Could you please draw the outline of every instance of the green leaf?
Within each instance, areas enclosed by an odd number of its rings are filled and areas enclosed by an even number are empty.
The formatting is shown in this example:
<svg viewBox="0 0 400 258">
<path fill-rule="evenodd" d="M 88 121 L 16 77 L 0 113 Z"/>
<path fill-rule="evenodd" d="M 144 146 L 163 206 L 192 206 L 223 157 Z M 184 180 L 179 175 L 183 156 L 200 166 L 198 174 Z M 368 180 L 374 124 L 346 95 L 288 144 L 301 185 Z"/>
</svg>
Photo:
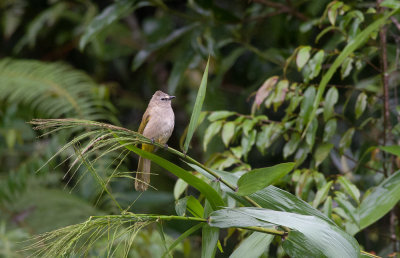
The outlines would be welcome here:
<svg viewBox="0 0 400 258">
<path fill-rule="evenodd" d="M 309 60 L 310 56 L 311 47 L 309 46 L 301 46 L 299 49 L 299 50 L 296 57 L 296 63 L 299 71 L 302 69 L 307 62 Z"/>
<path fill-rule="evenodd" d="M 328 142 L 336 132 L 337 123 L 336 119 L 330 119 L 325 125 L 323 138 L 323 142 Z"/>
<path fill-rule="evenodd" d="M 272 235 L 267 234 L 258 232 L 253 232 L 252 234 L 242 241 L 238 247 L 235 250 L 229 257 L 232 258 L 255 257 L 259 257 L 268 250 L 270 244 L 274 238 L 274 236 Z"/>
<path fill-rule="evenodd" d="M 257 134 L 256 146 L 261 153 L 264 154 L 266 146 L 268 146 L 268 142 L 272 133 L 272 129 L 273 125 L 265 125 L 261 127 L 261 131 Z"/>
<path fill-rule="evenodd" d="M 208 59 L 207 63 L 199 89 L 197 95 L 196 99 L 192 113 L 190 122 L 188 127 L 188 131 L 186 137 L 183 150 L 184 153 L 187 153 L 191 139 L 197 126 L 201 111 L 204 100 L 205 99 L 207 84 L 208 73 L 209 63 L 210 60 Z"/>
<path fill-rule="evenodd" d="M 190 195 L 187 201 L 187 208 L 188 210 L 193 216 L 201 218 L 203 216 L 204 210 L 203 206 L 200 203 L 197 199 Z"/>
<path fill-rule="evenodd" d="M 270 125 L 266 125 L 262 126 L 261 131 L 257 135 L 256 145 L 259 151 L 263 154 L 264 154 L 266 148 L 268 148 L 273 142 L 275 140 L 278 138 L 281 132 L 281 125 L 279 124 L 268 124 Z"/>
<path fill-rule="evenodd" d="M 360 220 L 360 230 L 361 230 L 372 224 L 381 218 L 386 214 L 399 202 L 400 198 L 400 171 L 397 171 L 392 175 L 381 183 L 375 188 L 371 192 L 361 203 L 359 208 Z"/>
<path fill-rule="evenodd" d="M 204 258 L 212 258 L 215 256 L 219 235 L 219 228 L 210 226 L 211 225 L 205 224 L 204 223 L 202 230 L 202 252 L 201 257 Z M 203 218 L 208 218 L 209 216 L 213 211 L 213 210 L 208 201 L 206 201 L 205 205 L 204 214 Z"/>
<path fill-rule="evenodd" d="M 296 196 L 288 192 L 278 188 L 271 185 L 268 187 L 250 195 L 249 197 L 255 201 L 264 208 L 281 211 L 291 212 L 306 215 L 311 215 L 319 218 L 331 224 L 336 225 L 333 221 L 323 214 L 318 210 L 314 208 L 310 205 Z"/>
<path fill-rule="evenodd" d="M 244 227 L 249 226 L 248 221 L 255 219 L 266 222 L 284 226 L 293 229 L 289 234 L 283 245 L 284 250 L 292 257 L 296 257 L 296 253 L 300 252 L 309 254 L 305 257 L 319 257 L 322 255 L 328 257 L 358 257 L 360 251 L 358 243 L 355 239 L 335 225 L 329 223 L 316 217 L 259 208 L 253 208 L 243 207 L 239 208 L 222 209 L 212 213 L 209 219 L 209 225 L 217 227 L 225 227 L 229 224 L 238 227 Z M 234 222 L 230 219 L 231 213 L 236 213 Z"/>
<path fill-rule="evenodd" d="M 206 183 L 202 180 L 196 177 L 189 172 L 174 164 L 154 154 L 140 149 L 132 145 L 125 145 L 125 148 L 132 151 L 141 156 L 154 162 L 164 168 L 178 177 L 182 179 L 190 185 L 198 190 L 209 200 L 212 207 L 216 210 L 220 208 L 225 206 L 225 204 L 221 197 L 210 185 Z M 122 141 L 121 144 L 125 144 Z"/>
<path fill-rule="evenodd" d="M 308 87 L 304 93 L 304 97 L 302 101 L 301 106 L 300 113 L 297 122 L 298 123 L 297 128 L 298 130 L 302 130 L 306 124 L 310 122 L 310 117 L 312 110 L 312 106 L 315 98 L 315 94 L 316 92 L 315 88 L 311 86 L 312 87 Z"/>
<path fill-rule="evenodd" d="M 326 221 L 327 223 L 335 224 L 334 222 L 318 210 L 314 208 L 303 200 L 288 192 L 271 185 L 248 196 L 262 207 L 270 209 L 275 210 L 291 212 L 306 215 L 312 215 Z M 228 182 L 235 187 L 237 186 L 237 182 L 242 174 L 244 172 L 239 172 L 233 173 L 221 171 L 212 170 L 217 174 L 223 179 Z M 235 198 L 245 205 L 250 205 L 244 198 L 233 193 L 235 192 L 222 184 L 221 187 L 222 190 L 228 192 L 231 196 Z M 197 166 L 190 163 L 186 163 L 190 166 L 195 170 L 201 173 L 210 179 L 214 178 L 201 168 Z"/>
<path fill-rule="evenodd" d="M 214 111 L 208 116 L 208 120 L 211 122 L 215 122 L 213 121 L 224 119 L 229 117 L 237 113 L 230 111 Z"/>
<path fill-rule="evenodd" d="M 367 95 L 363 92 L 358 95 L 356 103 L 355 110 L 356 119 L 358 119 L 363 113 L 367 105 Z"/>
<path fill-rule="evenodd" d="M 243 135 L 241 140 L 242 154 L 244 155 L 245 159 L 246 160 L 247 160 L 247 156 L 249 152 L 254 144 L 256 139 L 256 134 L 257 134 L 256 130 L 252 130 L 250 134 L 248 136 L 244 135 Z"/>
<path fill-rule="evenodd" d="M 338 2 L 334 1 L 336 2 L 332 2 L 332 4 L 329 8 L 328 13 L 328 18 L 331 24 L 334 25 L 335 25 L 335 23 L 337 15 L 337 10 L 343 6 L 343 2 L 337 1 Z"/>
<path fill-rule="evenodd" d="M 298 148 L 298 149 L 294 157 L 295 162 L 297 167 L 301 165 L 304 161 L 310 152 L 311 150 L 310 146 L 309 146 L 304 142 L 302 142 Z"/>
<path fill-rule="evenodd" d="M 321 70 L 323 61 L 324 60 L 325 52 L 322 50 L 321 50 L 317 52 L 310 61 L 309 61 L 307 66 L 308 70 L 304 70 L 303 74 L 305 75 L 305 82 L 307 82 L 312 79 L 316 78 L 319 74 Z"/>
<path fill-rule="evenodd" d="M 79 45 L 80 50 L 83 50 L 87 44 L 89 42 L 97 35 L 111 24 L 118 20 L 122 17 L 127 15 L 134 10 L 133 5 L 134 1 L 126 0 L 121 0 L 123 1 L 118 1 L 110 5 L 106 8 L 98 15 L 93 19 L 85 30 L 80 40 Z M 148 2 L 147 5 L 151 5 Z"/>
<path fill-rule="evenodd" d="M 326 159 L 334 145 L 330 143 L 322 143 L 320 144 L 319 144 L 314 153 L 315 162 L 315 166 L 317 167 Z"/>
<path fill-rule="evenodd" d="M 206 130 L 205 132 L 203 144 L 204 151 L 206 151 L 207 150 L 207 146 L 208 144 L 215 135 L 218 134 L 222 127 L 222 122 L 224 121 L 218 121 L 211 124 L 210 125 Z"/>
<path fill-rule="evenodd" d="M 338 181 L 345 192 L 351 196 L 358 204 L 359 202 L 360 196 L 360 192 L 356 186 L 352 183 L 345 177 L 343 176 L 339 176 Z"/>
<path fill-rule="evenodd" d="M 318 127 L 318 123 L 316 119 L 314 119 L 311 124 L 311 125 L 308 129 L 307 133 L 306 134 L 306 142 L 310 147 L 311 148 L 313 147 L 315 140 L 316 134 Z"/>
<path fill-rule="evenodd" d="M 257 120 L 255 119 L 248 119 L 244 121 L 242 125 L 242 129 L 243 133 L 245 136 L 249 136 L 249 132 L 253 129 L 253 127 L 257 122 Z"/>
<path fill-rule="evenodd" d="M 295 152 L 301 140 L 300 134 L 297 132 L 293 132 L 291 135 L 290 139 L 285 145 L 283 149 L 283 155 L 285 159 L 289 156 Z"/>
<path fill-rule="evenodd" d="M 222 131 L 222 140 L 227 148 L 234 134 L 235 130 L 235 123 L 231 121 L 224 124 Z"/>
<path fill-rule="evenodd" d="M 343 62 L 341 66 L 341 78 L 342 80 L 347 77 L 350 73 L 353 67 L 353 59 L 348 57 L 343 61 Z"/>
<path fill-rule="evenodd" d="M 393 146 L 379 146 L 380 149 L 386 152 L 390 153 L 399 157 L 400 157 L 400 146 L 396 145 L 391 145 Z"/>
<path fill-rule="evenodd" d="M 334 199 L 342 210 L 343 210 L 346 216 L 351 219 L 346 223 L 346 230 L 352 235 L 359 231 L 359 220 L 360 222 L 359 210 L 350 202 L 345 194 L 341 192 L 335 192 L 336 197 Z"/>
<path fill-rule="evenodd" d="M 182 36 L 197 26 L 199 25 L 195 23 L 175 30 L 171 34 L 164 38 L 150 45 L 145 49 L 139 51 L 136 55 L 132 63 L 132 70 L 134 71 L 138 69 L 147 59 L 153 52 L 159 50 L 159 49 L 168 45 L 175 41 Z"/>
<path fill-rule="evenodd" d="M 339 96 L 338 91 L 335 87 L 333 87 L 329 89 L 325 97 L 324 109 L 323 113 L 324 119 L 325 122 L 329 120 L 334 114 L 334 105 L 337 103 L 338 99 Z"/>
<path fill-rule="evenodd" d="M 295 163 L 291 162 L 289 163 L 283 163 L 270 167 L 255 169 L 251 171 L 244 174 L 238 181 L 238 188 L 237 195 L 247 195 L 251 194 L 268 186 L 269 185 L 274 183 L 293 169 Z"/>
<path fill-rule="evenodd" d="M 398 0 L 385 0 L 379 4 L 381 7 L 385 7 L 394 9 L 398 9 L 400 8 L 400 4 Z"/>
<path fill-rule="evenodd" d="M 351 54 L 368 40 L 371 34 L 375 32 L 381 26 L 394 14 L 399 10 L 395 9 L 375 21 L 366 28 L 355 37 L 354 40 L 350 41 L 336 59 L 322 78 L 318 88 L 317 94 L 315 98 L 312 111 L 310 115 L 309 122 L 313 120 L 316 114 L 318 108 L 321 101 L 322 96 L 328 83 L 338 68 L 344 61 Z M 307 128 L 309 125 L 307 123 Z"/>
<path fill-rule="evenodd" d="M 180 56 L 174 62 L 174 64 L 167 83 L 168 87 L 168 93 L 171 95 L 175 95 L 176 90 L 179 85 L 181 82 L 185 72 L 189 65 L 192 61 L 193 60 L 195 55 L 194 51 L 190 48 L 180 54 Z"/>
<path fill-rule="evenodd" d="M 319 204 L 323 202 L 327 196 L 332 185 L 333 181 L 328 181 L 323 187 L 318 190 L 315 197 L 313 201 L 313 207 L 316 208 L 320 205 Z"/>
<path fill-rule="evenodd" d="M 332 197 L 330 196 L 328 196 L 324 204 L 323 209 L 324 214 L 328 217 L 331 217 L 332 215 Z"/>
<path fill-rule="evenodd" d="M 350 147 L 355 130 L 355 128 L 349 128 L 344 134 L 339 143 L 339 148 L 341 152 L 342 154 L 344 150 Z"/>
<path fill-rule="evenodd" d="M 277 110 L 282 103 L 284 102 L 286 95 L 286 94 L 288 91 L 289 85 L 289 81 L 287 80 L 281 80 L 277 85 L 275 88 L 275 92 L 274 97 L 272 101 L 274 106 L 274 110 L 277 111 Z"/>
<path fill-rule="evenodd" d="M 178 179 L 175 184 L 174 189 L 174 196 L 175 200 L 178 200 L 179 198 L 185 190 L 186 189 L 187 189 L 188 184 L 183 180 L 179 178 Z"/>
<path fill-rule="evenodd" d="M 163 257 L 168 253 L 169 253 L 181 242 L 186 239 L 192 234 L 203 226 L 203 223 L 199 223 L 197 224 L 186 231 L 182 234 L 170 245 L 168 249 L 163 255 Z"/>
</svg>

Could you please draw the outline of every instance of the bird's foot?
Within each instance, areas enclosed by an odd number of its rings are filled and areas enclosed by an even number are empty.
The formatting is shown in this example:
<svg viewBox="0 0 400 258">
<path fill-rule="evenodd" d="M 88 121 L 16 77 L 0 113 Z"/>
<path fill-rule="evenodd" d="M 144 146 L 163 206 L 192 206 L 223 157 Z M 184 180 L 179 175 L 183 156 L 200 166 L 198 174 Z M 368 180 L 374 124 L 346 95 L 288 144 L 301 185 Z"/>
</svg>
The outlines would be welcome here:
<svg viewBox="0 0 400 258">
<path fill-rule="evenodd" d="M 168 144 L 166 142 L 164 145 L 164 149 L 168 149 Z"/>
</svg>

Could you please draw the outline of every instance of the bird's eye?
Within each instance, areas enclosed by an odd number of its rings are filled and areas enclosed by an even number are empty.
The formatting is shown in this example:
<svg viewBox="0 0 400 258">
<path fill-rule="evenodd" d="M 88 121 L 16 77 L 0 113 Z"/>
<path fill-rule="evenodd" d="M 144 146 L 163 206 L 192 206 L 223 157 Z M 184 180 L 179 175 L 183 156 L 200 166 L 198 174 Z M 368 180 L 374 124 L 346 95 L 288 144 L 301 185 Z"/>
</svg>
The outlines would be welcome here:
<svg viewBox="0 0 400 258">
<path fill-rule="evenodd" d="M 161 100 L 167 100 L 167 98 L 161 98 Z"/>
</svg>

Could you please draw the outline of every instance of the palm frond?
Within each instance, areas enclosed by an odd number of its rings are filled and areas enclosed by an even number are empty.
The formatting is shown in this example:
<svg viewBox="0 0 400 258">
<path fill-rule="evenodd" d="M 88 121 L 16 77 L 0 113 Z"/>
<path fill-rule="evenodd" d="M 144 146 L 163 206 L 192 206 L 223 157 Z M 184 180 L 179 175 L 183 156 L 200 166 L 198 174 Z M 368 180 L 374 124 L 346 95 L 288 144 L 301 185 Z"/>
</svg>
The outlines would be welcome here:
<svg viewBox="0 0 400 258">
<path fill-rule="evenodd" d="M 38 111 L 48 117 L 61 117 L 65 116 L 83 118 L 93 120 L 107 120 L 115 122 L 116 119 L 110 110 L 110 104 L 96 96 L 96 89 L 99 86 L 86 74 L 62 63 L 46 63 L 38 61 L 7 59 L 0 60 L 0 100 L 27 105 L 33 109 Z"/>
</svg>

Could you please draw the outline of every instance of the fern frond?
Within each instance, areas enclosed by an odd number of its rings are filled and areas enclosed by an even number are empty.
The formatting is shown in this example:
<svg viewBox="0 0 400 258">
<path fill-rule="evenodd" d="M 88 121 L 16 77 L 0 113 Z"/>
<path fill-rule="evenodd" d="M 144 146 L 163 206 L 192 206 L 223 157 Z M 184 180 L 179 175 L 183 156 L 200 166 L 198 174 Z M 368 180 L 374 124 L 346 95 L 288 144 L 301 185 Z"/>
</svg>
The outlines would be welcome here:
<svg viewBox="0 0 400 258">
<path fill-rule="evenodd" d="M 61 117 L 65 116 L 83 118 L 93 120 L 98 120 L 102 119 L 112 121 L 116 120 L 108 108 L 109 104 L 97 97 L 95 93 L 98 86 L 88 75 L 83 72 L 74 69 L 68 65 L 61 63 L 46 63 L 38 61 L 7 59 L 0 60 L 0 100 L 27 105 L 36 110 L 49 117 Z"/>
</svg>

